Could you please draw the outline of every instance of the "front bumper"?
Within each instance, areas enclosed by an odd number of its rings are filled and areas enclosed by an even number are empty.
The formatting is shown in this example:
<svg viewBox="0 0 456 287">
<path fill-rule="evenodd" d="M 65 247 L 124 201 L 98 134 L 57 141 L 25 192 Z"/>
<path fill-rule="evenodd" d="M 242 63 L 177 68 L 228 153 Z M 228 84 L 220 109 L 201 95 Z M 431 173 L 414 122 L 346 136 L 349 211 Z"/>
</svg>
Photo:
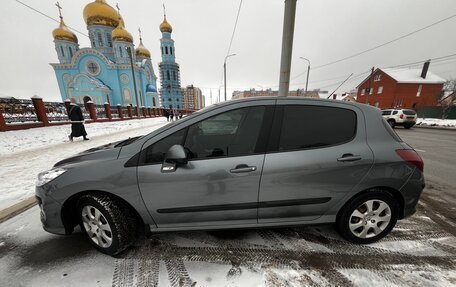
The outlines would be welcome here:
<svg viewBox="0 0 456 287">
<path fill-rule="evenodd" d="M 44 188 L 37 186 L 35 190 L 36 197 L 40 208 L 40 217 L 44 230 L 49 232 L 55 234 L 63 235 L 68 234 L 63 223 L 61 213 L 62 205 L 52 198 Z"/>
</svg>

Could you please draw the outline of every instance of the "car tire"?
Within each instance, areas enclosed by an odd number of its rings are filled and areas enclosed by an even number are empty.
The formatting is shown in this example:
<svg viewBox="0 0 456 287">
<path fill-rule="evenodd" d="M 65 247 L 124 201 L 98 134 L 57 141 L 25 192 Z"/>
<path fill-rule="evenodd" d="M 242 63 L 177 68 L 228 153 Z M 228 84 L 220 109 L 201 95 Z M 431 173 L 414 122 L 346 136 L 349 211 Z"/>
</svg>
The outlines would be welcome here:
<svg viewBox="0 0 456 287">
<path fill-rule="evenodd" d="M 81 229 L 86 235 L 90 243 L 98 250 L 104 253 L 112 256 L 120 253 L 134 243 L 138 228 L 138 221 L 136 217 L 126 205 L 122 202 L 111 198 L 107 195 L 100 193 L 83 195 L 78 202 L 78 215 Z"/>
<path fill-rule="evenodd" d="M 388 120 L 388 123 L 392 129 L 393 127 L 394 129 L 395 125 L 396 125 L 394 120 Z"/>
<path fill-rule="evenodd" d="M 411 127 L 414 125 L 409 124 L 404 124 L 404 128 L 407 129 L 413 128 Z"/>
<path fill-rule="evenodd" d="M 372 190 L 357 196 L 345 205 L 338 215 L 336 223 L 337 229 L 341 236 L 352 243 L 361 244 L 368 244 L 379 240 L 388 234 L 393 228 L 397 221 L 399 213 L 399 206 L 396 199 L 388 192 L 380 190 Z"/>
</svg>

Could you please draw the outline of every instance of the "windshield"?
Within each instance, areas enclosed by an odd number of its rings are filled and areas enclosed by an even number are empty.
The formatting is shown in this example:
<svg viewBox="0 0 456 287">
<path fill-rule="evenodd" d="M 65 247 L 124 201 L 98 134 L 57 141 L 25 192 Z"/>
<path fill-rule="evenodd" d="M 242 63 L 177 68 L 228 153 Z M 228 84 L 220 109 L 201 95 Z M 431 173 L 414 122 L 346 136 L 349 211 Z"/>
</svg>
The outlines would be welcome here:
<svg viewBox="0 0 456 287">
<path fill-rule="evenodd" d="M 406 115 L 416 115 L 416 112 L 412 110 L 403 110 L 403 113 Z"/>
</svg>

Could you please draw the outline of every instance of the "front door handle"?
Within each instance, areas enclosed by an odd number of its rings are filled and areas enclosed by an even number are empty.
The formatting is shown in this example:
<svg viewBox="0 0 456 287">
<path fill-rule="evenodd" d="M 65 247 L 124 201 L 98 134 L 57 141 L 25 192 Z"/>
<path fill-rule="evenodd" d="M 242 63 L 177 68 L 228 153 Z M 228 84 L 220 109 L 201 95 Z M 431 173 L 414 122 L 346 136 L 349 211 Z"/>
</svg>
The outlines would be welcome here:
<svg viewBox="0 0 456 287">
<path fill-rule="evenodd" d="M 337 161 L 342 162 L 351 162 L 360 160 L 363 158 L 359 155 L 355 155 L 348 153 L 346 154 L 345 154 L 341 157 L 337 159 Z"/>
<path fill-rule="evenodd" d="M 257 167 L 255 166 L 249 166 L 245 164 L 241 164 L 239 165 L 238 165 L 233 169 L 230 170 L 231 173 L 243 173 L 256 171 Z"/>
</svg>

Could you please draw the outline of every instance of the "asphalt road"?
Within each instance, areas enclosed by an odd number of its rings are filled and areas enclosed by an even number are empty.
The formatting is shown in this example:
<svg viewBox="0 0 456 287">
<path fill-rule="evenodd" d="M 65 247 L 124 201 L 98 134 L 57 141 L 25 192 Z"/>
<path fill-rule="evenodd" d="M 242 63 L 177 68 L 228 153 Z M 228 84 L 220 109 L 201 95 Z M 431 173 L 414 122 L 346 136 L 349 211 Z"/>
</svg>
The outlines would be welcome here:
<svg viewBox="0 0 456 287">
<path fill-rule="evenodd" d="M 39 221 L 39 209 L 35 207 L 5 222 L 0 225 L 0 286 L 208 286 L 456 286 L 456 218 L 455 200 L 456 175 L 452 163 L 456 158 L 456 132 L 424 129 L 398 130 L 398 134 L 418 151 L 424 159 L 427 185 L 414 216 L 399 222 L 391 234 L 379 242 L 367 245 L 354 245 L 346 242 L 329 226 L 323 226 L 216 232 L 183 232 L 156 234 L 138 242 L 131 248 L 115 258 L 104 255 L 94 250 L 79 231 L 70 236 L 57 236 L 44 232 Z"/>
<path fill-rule="evenodd" d="M 456 206 L 456 130 L 443 130 L 424 128 L 413 128 L 408 130 L 398 127 L 395 130 L 402 139 L 414 148 L 420 155 L 424 161 L 425 176 L 427 187 L 426 191 L 434 195 L 442 197 L 447 201 Z"/>
</svg>

